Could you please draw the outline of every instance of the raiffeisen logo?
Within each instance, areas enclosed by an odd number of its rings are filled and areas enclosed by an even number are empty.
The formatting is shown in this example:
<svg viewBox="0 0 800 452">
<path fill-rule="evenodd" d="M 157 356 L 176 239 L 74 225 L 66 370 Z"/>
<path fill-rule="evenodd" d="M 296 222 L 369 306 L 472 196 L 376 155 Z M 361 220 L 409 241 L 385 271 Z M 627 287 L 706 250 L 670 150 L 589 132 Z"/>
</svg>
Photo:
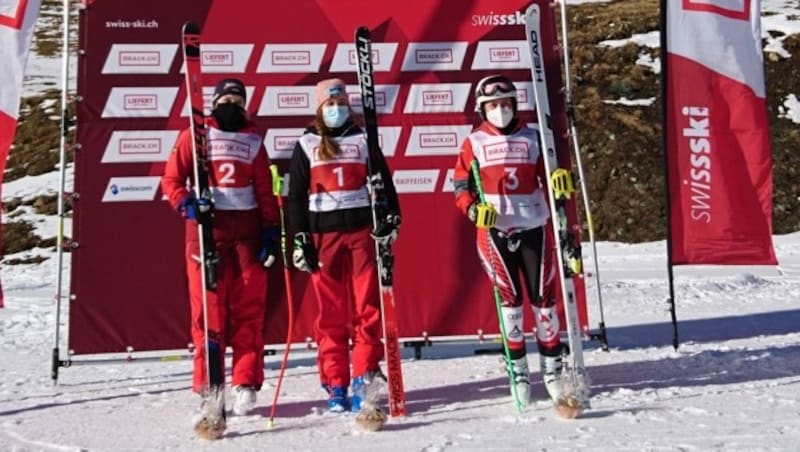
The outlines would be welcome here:
<svg viewBox="0 0 800 452">
<path fill-rule="evenodd" d="M 472 16 L 471 22 L 473 26 L 495 26 L 518 25 L 523 25 L 525 22 L 524 14 L 522 12 L 518 11 L 508 14 L 497 14 L 491 11 L 487 14 L 476 14 Z"/>
</svg>

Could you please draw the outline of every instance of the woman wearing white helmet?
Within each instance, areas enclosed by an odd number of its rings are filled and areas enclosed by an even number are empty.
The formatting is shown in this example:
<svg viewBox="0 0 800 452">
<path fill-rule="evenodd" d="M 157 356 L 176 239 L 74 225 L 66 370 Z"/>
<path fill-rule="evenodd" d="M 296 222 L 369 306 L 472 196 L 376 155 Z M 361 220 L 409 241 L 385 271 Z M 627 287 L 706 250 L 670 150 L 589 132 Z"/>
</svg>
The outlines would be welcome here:
<svg viewBox="0 0 800 452">
<path fill-rule="evenodd" d="M 500 293 L 502 318 L 512 364 L 512 377 L 520 400 L 527 404 L 530 399 L 530 385 L 523 324 L 523 284 L 526 289 L 533 307 L 542 374 L 550 397 L 559 401 L 563 392 L 560 380 L 562 346 L 559 335 L 559 322 L 553 295 L 541 297 L 541 272 L 545 240 L 545 226 L 550 218 L 546 197 L 547 181 L 536 129 L 526 126 L 517 115 L 517 91 L 512 81 L 504 75 L 492 75 L 479 80 L 475 90 L 475 109 L 483 121 L 465 140 L 461 147 L 454 174 L 456 205 L 477 227 L 477 245 L 479 256 L 490 278 L 495 279 Z M 477 194 L 470 166 L 477 160 L 486 202 L 482 204 Z M 553 277 L 555 268 L 547 268 L 544 276 L 546 280 Z"/>
</svg>

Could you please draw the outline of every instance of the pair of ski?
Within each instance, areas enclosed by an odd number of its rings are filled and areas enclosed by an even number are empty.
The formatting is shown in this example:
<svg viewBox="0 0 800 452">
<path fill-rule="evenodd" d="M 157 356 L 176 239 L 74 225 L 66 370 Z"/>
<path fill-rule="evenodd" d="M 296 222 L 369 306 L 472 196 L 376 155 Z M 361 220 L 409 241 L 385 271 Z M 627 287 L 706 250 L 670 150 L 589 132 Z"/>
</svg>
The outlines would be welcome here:
<svg viewBox="0 0 800 452">
<path fill-rule="evenodd" d="M 572 419 L 579 416 L 590 407 L 588 376 L 585 369 L 575 286 L 575 277 L 580 275 L 582 268 L 579 237 L 572 233 L 567 215 L 567 207 L 575 192 L 572 175 L 566 164 L 559 167 L 558 152 L 555 143 L 554 134 L 544 62 L 542 31 L 542 14 L 539 4 L 533 2 L 525 11 L 526 40 L 530 56 L 533 91 L 538 122 L 540 146 L 548 179 L 548 200 L 556 252 L 556 263 L 566 321 L 569 350 L 560 378 L 564 386 L 564 396 L 559 400 L 553 400 L 554 407 L 559 416 Z M 566 16 L 565 7 L 562 1 L 562 34 L 566 44 Z M 568 68 L 567 48 L 564 44 L 566 72 Z M 567 94 L 569 98 L 569 75 L 567 71 Z M 573 125 L 572 132 L 575 141 L 575 130 Z"/>
<path fill-rule="evenodd" d="M 224 393 L 223 353 L 214 331 L 209 331 L 207 294 L 216 291 L 218 257 L 213 237 L 213 203 L 208 182 L 206 135 L 204 116 L 203 88 L 200 58 L 200 26 L 193 22 L 187 22 L 182 29 L 183 50 L 185 65 L 185 81 L 191 109 L 190 119 L 193 148 L 194 185 L 196 198 L 208 200 L 211 207 L 199 214 L 197 219 L 200 241 L 201 277 L 204 285 L 203 302 L 204 336 L 206 340 L 206 358 L 207 384 L 203 396 L 204 400 L 201 414 L 195 425 L 195 433 L 202 438 L 212 440 L 221 438 L 226 428 Z M 385 353 L 387 365 L 388 401 L 390 416 L 406 416 L 405 396 L 402 373 L 398 323 L 392 283 L 393 275 L 393 257 L 391 245 L 376 242 L 377 260 L 380 285 L 380 300 L 383 324 Z M 356 32 L 355 43 L 358 55 L 358 76 L 360 85 L 367 142 L 370 153 L 381 152 L 379 146 L 370 31 L 365 27 L 359 27 Z M 378 403 L 379 394 L 377 381 L 372 383 L 360 412 L 356 417 L 357 424 L 366 430 L 376 431 L 381 429 L 387 418 Z M 383 182 L 378 171 L 373 176 L 371 167 L 369 183 L 374 226 L 376 230 L 387 226 L 384 222 L 387 217 L 380 209 L 386 204 Z"/>
<path fill-rule="evenodd" d="M 577 299 L 574 279 L 582 270 L 580 244 L 575 235 L 570 232 L 567 214 L 567 206 L 575 191 L 571 173 L 567 168 L 559 166 L 558 153 L 555 144 L 542 46 L 541 31 L 542 18 L 539 4 L 533 3 L 526 9 L 525 18 L 526 39 L 530 56 L 534 98 L 538 121 L 540 146 L 548 179 L 548 200 L 555 243 L 558 274 L 566 320 L 569 349 L 569 354 L 559 378 L 564 386 L 563 398 L 553 401 L 558 416 L 571 419 L 580 416 L 584 410 L 589 408 L 588 377 L 585 370 L 579 322 L 576 303 Z M 493 293 L 497 310 L 506 366 L 515 406 L 521 413 L 528 401 L 522 399 L 516 388 L 514 372 L 509 353 L 504 324 L 502 319 L 500 294 L 490 252 L 490 266 L 493 282 Z M 472 172 L 480 202 L 486 202 L 477 161 L 472 162 Z"/>
</svg>

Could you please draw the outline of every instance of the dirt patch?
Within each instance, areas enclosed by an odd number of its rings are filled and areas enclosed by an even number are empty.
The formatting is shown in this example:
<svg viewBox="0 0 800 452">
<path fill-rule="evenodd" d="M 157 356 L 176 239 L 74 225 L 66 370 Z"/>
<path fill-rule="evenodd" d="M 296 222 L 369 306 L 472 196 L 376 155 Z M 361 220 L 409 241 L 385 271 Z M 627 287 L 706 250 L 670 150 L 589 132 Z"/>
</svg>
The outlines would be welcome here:
<svg viewBox="0 0 800 452">
<path fill-rule="evenodd" d="M 627 0 L 604 4 L 589 4 L 570 7 L 568 21 L 576 117 L 597 239 L 630 242 L 661 240 L 666 237 L 663 156 L 661 148 L 661 107 L 660 76 L 645 66 L 635 64 L 640 57 L 658 58 L 661 51 L 633 44 L 613 48 L 596 45 L 606 39 L 625 39 L 633 34 L 658 31 L 658 2 L 654 0 Z M 784 47 L 793 57 L 784 59 L 772 54 L 765 55 L 767 93 L 773 158 L 773 220 L 774 232 L 780 234 L 800 230 L 800 180 L 797 173 L 800 166 L 800 132 L 796 123 L 780 116 L 782 104 L 789 94 L 799 95 L 800 65 L 800 34 L 785 38 Z M 615 100 L 621 97 L 632 99 L 655 98 L 649 106 L 626 106 L 605 104 L 603 100 Z"/>
</svg>

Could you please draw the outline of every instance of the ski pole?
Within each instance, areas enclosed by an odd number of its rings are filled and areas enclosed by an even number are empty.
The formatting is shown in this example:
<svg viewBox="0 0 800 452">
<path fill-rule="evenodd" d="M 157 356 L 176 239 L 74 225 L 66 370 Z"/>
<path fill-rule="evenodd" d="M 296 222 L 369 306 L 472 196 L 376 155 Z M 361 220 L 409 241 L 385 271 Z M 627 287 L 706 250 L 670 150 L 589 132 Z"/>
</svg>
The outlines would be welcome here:
<svg viewBox="0 0 800 452">
<path fill-rule="evenodd" d="M 502 310 L 502 302 L 499 287 L 497 281 L 497 277 L 492 250 L 488 248 L 489 266 L 492 279 L 493 293 L 500 328 L 506 366 L 511 388 L 513 393 L 515 406 L 521 414 L 523 411 L 523 406 L 519 398 L 515 382 L 507 335 L 503 319 Z M 471 168 L 477 192 L 481 203 L 486 203 L 479 167 L 477 160 L 473 160 L 471 164 Z M 491 247 L 493 241 L 491 235 L 490 228 L 486 228 L 487 246 Z"/>
<path fill-rule="evenodd" d="M 287 363 L 290 350 L 292 335 L 294 311 L 294 302 L 291 287 L 291 282 L 287 252 L 287 245 L 286 230 L 284 210 L 284 203 L 282 195 L 284 181 L 278 170 L 277 165 L 271 164 L 270 168 L 273 184 L 273 193 L 275 194 L 279 208 L 281 225 L 281 255 L 283 260 L 285 288 L 287 297 L 288 315 L 288 323 L 286 343 L 275 391 L 268 424 L 271 429 L 274 425 L 274 421 L 279 394 Z"/>
<path fill-rule="evenodd" d="M 609 351 L 604 318 L 600 274 L 594 230 L 590 207 L 590 202 L 581 157 L 577 133 L 572 95 L 567 30 L 566 0 L 560 0 L 563 51 L 565 74 L 565 93 L 567 108 L 567 114 L 570 130 L 569 134 L 572 140 L 577 166 L 588 230 L 592 251 L 600 316 L 599 324 L 601 347 L 603 351 Z"/>
</svg>

